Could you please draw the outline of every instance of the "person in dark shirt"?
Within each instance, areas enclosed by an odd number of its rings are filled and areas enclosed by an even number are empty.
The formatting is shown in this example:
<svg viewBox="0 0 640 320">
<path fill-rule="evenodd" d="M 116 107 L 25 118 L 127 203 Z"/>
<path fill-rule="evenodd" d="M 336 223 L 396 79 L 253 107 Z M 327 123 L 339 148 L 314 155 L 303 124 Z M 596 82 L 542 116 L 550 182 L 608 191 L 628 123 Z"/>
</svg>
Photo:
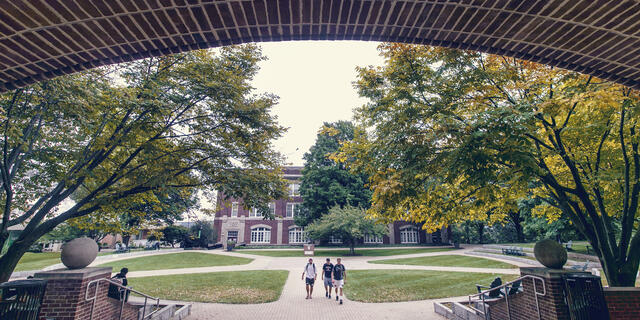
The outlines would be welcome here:
<svg viewBox="0 0 640 320">
<path fill-rule="evenodd" d="M 326 258 L 326 262 L 323 266 L 323 270 L 322 279 L 324 280 L 325 296 L 330 299 L 331 297 L 331 292 L 333 287 L 332 280 L 333 265 L 330 261 L 330 258 Z"/>
<path fill-rule="evenodd" d="M 115 299 L 121 300 L 128 301 L 129 291 L 122 288 L 111 283 L 108 290 L 108 296 Z M 128 286 L 128 281 L 126 276 L 128 272 L 128 268 L 122 268 L 118 274 L 115 275 L 110 279 L 121 284 L 124 286 Z"/>
<path fill-rule="evenodd" d="M 343 287 L 346 282 L 346 270 L 345 266 L 341 262 L 341 258 L 337 258 L 337 263 L 334 265 L 332 275 L 332 280 L 336 293 L 336 301 L 339 300 L 340 304 L 343 304 Z M 340 296 L 338 298 L 338 291 Z"/>
</svg>

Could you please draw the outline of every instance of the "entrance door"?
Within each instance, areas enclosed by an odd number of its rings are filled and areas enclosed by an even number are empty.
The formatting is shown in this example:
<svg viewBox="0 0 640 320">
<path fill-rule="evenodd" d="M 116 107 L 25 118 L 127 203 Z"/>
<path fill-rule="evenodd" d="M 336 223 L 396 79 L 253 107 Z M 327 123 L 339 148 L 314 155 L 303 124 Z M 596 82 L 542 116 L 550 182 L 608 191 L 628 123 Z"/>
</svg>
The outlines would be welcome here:
<svg viewBox="0 0 640 320">
<path fill-rule="evenodd" d="M 227 234 L 227 241 L 231 240 L 237 243 L 238 241 L 238 231 L 228 231 Z"/>
</svg>

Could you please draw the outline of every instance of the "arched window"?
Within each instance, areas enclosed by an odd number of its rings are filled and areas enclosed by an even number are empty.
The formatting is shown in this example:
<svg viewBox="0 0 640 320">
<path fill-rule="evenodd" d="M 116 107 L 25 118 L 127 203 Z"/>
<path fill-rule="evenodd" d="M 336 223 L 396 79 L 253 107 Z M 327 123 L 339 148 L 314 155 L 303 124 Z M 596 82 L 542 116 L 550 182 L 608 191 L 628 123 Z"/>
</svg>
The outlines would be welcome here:
<svg viewBox="0 0 640 320">
<path fill-rule="evenodd" d="M 269 228 L 263 227 L 258 227 L 251 229 L 251 243 L 270 243 L 271 237 L 271 231 Z"/>
<path fill-rule="evenodd" d="M 400 237 L 401 243 L 418 243 L 418 234 L 417 227 L 413 226 L 406 226 L 401 228 L 400 233 Z"/>
<path fill-rule="evenodd" d="M 293 227 L 289 229 L 289 242 L 290 244 L 299 243 L 306 243 L 308 240 L 303 228 L 299 227 Z"/>
</svg>

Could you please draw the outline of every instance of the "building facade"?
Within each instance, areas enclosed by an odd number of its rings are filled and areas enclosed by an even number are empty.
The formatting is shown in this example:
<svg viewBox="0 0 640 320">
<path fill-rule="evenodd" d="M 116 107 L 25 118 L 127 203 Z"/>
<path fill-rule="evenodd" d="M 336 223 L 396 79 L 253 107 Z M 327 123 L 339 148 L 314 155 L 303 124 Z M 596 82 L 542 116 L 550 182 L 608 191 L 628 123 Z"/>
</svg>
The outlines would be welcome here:
<svg viewBox="0 0 640 320">
<path fill-rule="evenodd" d="M 217 199 L 217 208 L 219 208 L 214 217 L 214 227 L 218 232 L 220 241 L 224 244 L 229 240 L 250 245 L 300 245 L 308 242 L 302 227 L 296 225 L 294 220 L 297 206 L 301 206 L 302 200 L 299 191 L 302 167 L 296 166 L 284 167 L 284 178 L 289 182 L 289 198 L 275 200 L 268 205 L 275 219 L 265 219 L 258 210 L 243 207 L 241 199 L 230 198 L 226 199 L 224 194 L 219 193 Z M 445 229 L 432 234 L 424 231 L 420 225 L 402 221 L 397 221 L 388 225 L 388 234 L 382 237 L 366 237 L 362 240 L 362 244 L 414 244 L 449 243 L 449 232 Z M 340 244 L 339 239 L 331 239 L 329 243 Z"/>
</svg>

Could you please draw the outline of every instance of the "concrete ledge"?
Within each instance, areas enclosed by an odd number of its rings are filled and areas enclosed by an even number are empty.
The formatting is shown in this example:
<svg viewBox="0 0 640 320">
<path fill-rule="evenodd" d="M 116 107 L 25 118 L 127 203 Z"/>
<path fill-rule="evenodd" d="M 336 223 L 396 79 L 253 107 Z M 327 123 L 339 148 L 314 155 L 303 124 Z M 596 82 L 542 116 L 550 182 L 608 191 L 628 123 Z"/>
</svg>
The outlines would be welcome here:
<svg viewBox="0 0 640 320">
<path fill-rule="evenodd" d="M 107 273 L 111 275 L 112 267 L 86 267 L 88 268 L 76 269 L 71 270 L 69 269 L 63 269 L 47 271 L 39 272 L 35 273 L 34 276 L 36 278 L 51 279 L 82 279 L 91 277 Z"/>
<path fill-rule="evenodd" d="M 552 269 L 544 267 L 520 267 L 521 274 L 525 275 L 523 274 L 538 276 L 549 279 L 555 278 L 559 278 L 567 274 L 591 274 L 591 272 L 585 271 L 580 271 L 569 269 Z"/>
</svg>

